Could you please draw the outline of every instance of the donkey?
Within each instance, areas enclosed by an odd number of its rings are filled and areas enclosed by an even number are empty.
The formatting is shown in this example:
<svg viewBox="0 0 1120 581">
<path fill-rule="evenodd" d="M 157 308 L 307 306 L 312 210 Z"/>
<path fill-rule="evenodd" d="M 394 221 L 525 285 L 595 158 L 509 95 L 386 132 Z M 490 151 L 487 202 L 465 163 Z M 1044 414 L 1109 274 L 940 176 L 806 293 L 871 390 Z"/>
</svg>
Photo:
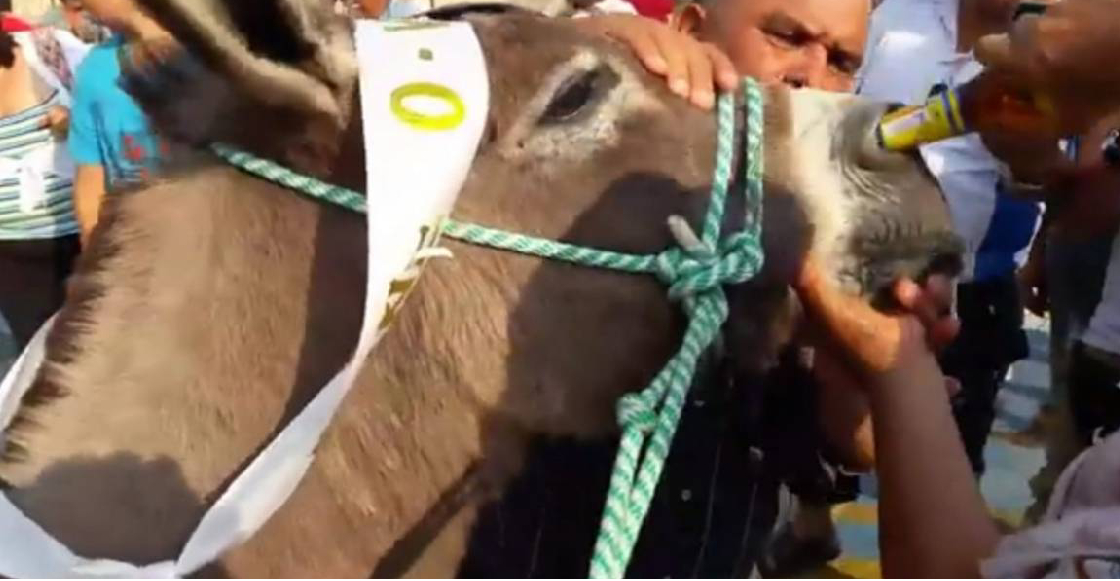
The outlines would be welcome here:
<svg viewBox="0 0 1120 581">
<path fill-rule="evenodd" d="M 174 557 L 206 508 L 257 449 L 295 414 L 348 357 L 357 336 L 364 293 L 364 219 L 243 173 L 197 151 L 155 183 L 110 198 L 48 341 L 47 361 L 22 405 L 0 468 L 10 498 L 32 519 L 79 554 L 144 563 Z M 254 537 L 204 573 L 262 577 L 348 577 L 367 573 L 453 575 L 462 550 L 457 542 L 477 505 L 493 496 L 518 469 L 529 434 L 601 436 L 614 431 L 613 405 L 622 394 L 642 387 L 676 350 L 684 320 L 656 280 L 553 263 L 447 241 L 456 258 L 432 263 L 364 369 L 357 386 L 320 446 L 315 465 L 286 505 Z M 622 48 L 564 21 L 523 14 L 462 14 L 476 31 L 488 63 L 492 97 L 488 127 L 454 213 L 457 218 L 586 246 L 637 253 L 656 253 L 672 244 L 665 218 L 678 214 L 697 221 L 707 203 L 716 129 L 714 117 L 673 96 Z M 733 291 L 726 352 L 745 368 L 767 365 L 796 324 L 787 283 L 808 252 L 820 254 L 838 283 L 871 297 L 897 275 L 917 275 L 960 259 L 940 192 L 914 159 L 867 147 L 866 137 L 883 107 L 849 97 L 767 88 L 765 272 Z M 197 60 L 130 72 L 132 90 L 167 133 L 188 146 L 223 141 L 335 184 L 365 190 L 351 25 L 318 0 L 144 0 L 145 6 Z M 743 198 L 738 194 L 730 215 L 742 216 Z"/>
</svg>

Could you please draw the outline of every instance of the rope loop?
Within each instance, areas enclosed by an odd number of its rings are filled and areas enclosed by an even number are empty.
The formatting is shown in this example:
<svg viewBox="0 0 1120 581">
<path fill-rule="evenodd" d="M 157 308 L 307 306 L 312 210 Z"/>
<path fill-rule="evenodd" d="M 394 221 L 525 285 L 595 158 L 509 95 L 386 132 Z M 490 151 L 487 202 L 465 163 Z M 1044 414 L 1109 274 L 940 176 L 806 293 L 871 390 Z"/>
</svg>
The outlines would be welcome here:
<svg viewBox="0 0 1120 581">
<path fill-rule="evenodd" d="M 653 406 L 638 392 L 621 397 L 617 404 L 617 416 L 619 423 L 624 430 L 635 430 L 643 434 L 650 434 L 656 426 L 657 414 Z"/>
<path fill-rule="evenodd" d="M 668 287 L 668 294 L 671 299 L 676 300 L 720 289 L 725 285 L 739 284 L 748 280 L 756 274 L 762 262 L 762 256 L 757 243 L 751 236 L 737 235 L 728 238 L 721 244 L 719 252 L 696 253 L 680 248 L 669 249 L 657 255 L 655 263 L 656 273 L 659 280 Z"/>
</svg>

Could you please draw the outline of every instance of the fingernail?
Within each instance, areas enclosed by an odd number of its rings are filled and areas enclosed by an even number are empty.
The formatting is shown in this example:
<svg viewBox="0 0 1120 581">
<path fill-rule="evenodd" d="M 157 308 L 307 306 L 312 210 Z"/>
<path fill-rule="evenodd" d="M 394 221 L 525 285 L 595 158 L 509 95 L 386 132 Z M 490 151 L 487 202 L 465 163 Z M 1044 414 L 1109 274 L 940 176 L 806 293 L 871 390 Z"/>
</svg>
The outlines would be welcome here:
<svg viewBox="0 0 1120 581">
<path fill-rule="evenodd" d="M 721 86 L 726 90 L 734 90 L 737 86 L 739 82 L 739 78 L 736 74 L 726 73 L 725 74 L 721 74 L 719 78 Z"/>
<path fill-rule="evenodd" d="M 715 99 L 714 94 L 710 91 L 702 90 L 692 92 L 692 100 L 697 105 L 704 108 L 711 108 L 714 104 Z"/>
<path fill-rule="evenodd" d="M 645 59 L 645 63 L 647 68 L 654 72 L 664 72 L 667 68 L 666 62 L 660 56 L 653 56 Z"/>
<path fill-rule="evenodd" d="M 681 96 L 688 96 L 689 90 L 688 83 L 683 79 L 675 78 L 670 80 L 670 90 L 675 93 Z"/>
</svg>

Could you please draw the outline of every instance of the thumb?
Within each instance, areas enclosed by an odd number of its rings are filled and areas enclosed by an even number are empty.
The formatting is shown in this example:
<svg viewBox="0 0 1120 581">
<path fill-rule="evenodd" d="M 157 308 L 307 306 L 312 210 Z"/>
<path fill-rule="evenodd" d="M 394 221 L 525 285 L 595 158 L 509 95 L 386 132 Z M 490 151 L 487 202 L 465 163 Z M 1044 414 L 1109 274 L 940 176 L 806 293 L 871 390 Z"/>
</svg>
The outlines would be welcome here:
<svg viewBox="0 0 1120 581">
<path fill-rule="evenodd" d="M 1011 38 L 1009 34 L 1002 33 L 1000 34 L 989 34 L 979 38 L 974 47 L 975 58 L 986 67 L 1001 69 L 1005 71 L 1016 69 L 1017 61 L 1013 55 Z"/>
<path fill-rule="evenodd" d="M 900 328 L 894 321 L 877 312 L 860 298 L 846 293 L 835 287 L 823 276 L 821 268 L 815 259 L 810 258 L 801 272 L 795 285 L 802 303 L 810 317 L 819 325 L 833 343 L 841 349 L 859 368 L 877 371 L 884 370 L 895 357 L 900 337 Z"/>
</svg>

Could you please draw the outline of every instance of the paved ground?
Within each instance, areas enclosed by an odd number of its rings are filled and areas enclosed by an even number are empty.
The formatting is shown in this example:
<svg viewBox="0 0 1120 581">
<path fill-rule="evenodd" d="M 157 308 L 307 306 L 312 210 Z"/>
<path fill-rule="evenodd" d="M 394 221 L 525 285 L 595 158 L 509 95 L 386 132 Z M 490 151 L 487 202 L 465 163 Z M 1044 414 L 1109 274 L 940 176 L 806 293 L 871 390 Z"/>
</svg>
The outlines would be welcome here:
<svg viewBox="0 0 1120 581">
<path fill-rule="evenodd" d="M 987 470 L 981 482 L 981 490 L 994 515 L 1011 527 L 1021 524 L 1024 511 L 1032 504 L 1033 498 L 1028 486 L 1028 479 L 1040 469 L 1044 462 L 1044 449 L 1038 438 L 1027 433 L 1048 395 L 1049 378 L 1048 357 L 1048 332 L 1044 320 L 1034 319 L 1028 323 L 1032 354 L 1031 359 L 1019 363 L 1012 369 L 1010 381 L 1001 392 L 998 401 L 998 415 L 993 435 L 986 449 Z M 864 494 L 857 502 L 835 508 L 834 514 L 839 526 L 844 555 L 832 564 L 830 574 L 840 577 L 875 578 L 879 576 L 876 516 L 877 504 L 873 479 L 865 479 Z"/>
</svg>

